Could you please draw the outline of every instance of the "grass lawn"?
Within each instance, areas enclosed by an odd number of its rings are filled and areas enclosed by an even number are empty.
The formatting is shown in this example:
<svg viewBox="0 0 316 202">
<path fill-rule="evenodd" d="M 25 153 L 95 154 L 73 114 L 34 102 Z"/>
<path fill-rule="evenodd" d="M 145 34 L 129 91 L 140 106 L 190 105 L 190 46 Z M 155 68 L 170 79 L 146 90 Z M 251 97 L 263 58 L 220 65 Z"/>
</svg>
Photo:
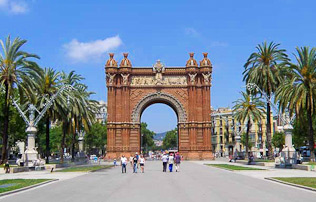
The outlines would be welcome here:
<svg viewBox="0 0 316 202">
<path fill-rule="evenodd" d="M 282 181 L 291 183 L 305 186 L 313 188 L 316 188 L 316 177 L 275 177 L 277 178 L 273 178 L 281 181 Z"/>
<path fill-rule="evenodd" d="M 18 189 L 32 185 L 36 184 L 50 180 L 51 179 L 9 179 L 7 180 L 0 180 L 0 193 L 4 193 L 5 192 L 14 190 Z"/>
<path fill-rule="evenodd" d="M 316 167 L 316 162 L 308 162 L 307 166 L 308 165 L 315 165 Z"/>
<path fill-rule="evenodd" d="M 112 165 L 97 165 L 93 166 L 85 166 L 71 167 L 56 171 L 57 172 L 85 172 L 94 171 L 102 169 L 104 169 L 109 168 L 114 166 Z"/>
<path fill-rule="evenodd" d="M 206 165 L 215 167 L 227 169 L 232 170 L 265 170 L 263 169 L 258 168 L 246 167 L 233 165 L 225 164 L 206 164 Z"/>
</svg>

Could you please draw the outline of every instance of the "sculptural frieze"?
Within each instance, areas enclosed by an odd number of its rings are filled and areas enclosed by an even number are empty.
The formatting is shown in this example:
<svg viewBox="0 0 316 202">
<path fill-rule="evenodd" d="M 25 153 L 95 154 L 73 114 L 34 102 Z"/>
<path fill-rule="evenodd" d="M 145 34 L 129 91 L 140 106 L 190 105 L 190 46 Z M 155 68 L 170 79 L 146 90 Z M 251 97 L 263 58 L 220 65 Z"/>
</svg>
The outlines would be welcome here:
<svg viewBox="0 0 316 202">
<path fill-rule="evenodd" d="M 185 76 L 165 76 L 163 77 L 159 75 L 154 75 L 156 76 L 132 76 L 131 81 L 131 86 L 153 86 L 158 85 L 171 86 L 175 85 L 180 86 L 186 86 L 187 84 L 187 80 Z"/>
<path fill-rule="evenodd" d="M 128 78 L 130 74 L 121 74 L 121 75 L 123 79 L 123 84 L 126 85 L 128 84 Z"/>
<path fill-rule="evenodd" d="M 108 83 L 109 85 L 113 85 L 113 81 L 114 81 L 115 74 L 111 74 L 110 73 L 106 74 L 106 75 L 108 79 Z"/>
<path fill-rule="evenodd" d="M 193 74 L 189 74 L 190 80 L 190 81 L 192 85 L 195 84 L 195 78 L 197 75 L 197 73 Z"/>
<path fill-rule="evenodd" d="M 211 84 L 211 73 L 202 73 L 204 80 L 205 84 Z"/>
</svg>

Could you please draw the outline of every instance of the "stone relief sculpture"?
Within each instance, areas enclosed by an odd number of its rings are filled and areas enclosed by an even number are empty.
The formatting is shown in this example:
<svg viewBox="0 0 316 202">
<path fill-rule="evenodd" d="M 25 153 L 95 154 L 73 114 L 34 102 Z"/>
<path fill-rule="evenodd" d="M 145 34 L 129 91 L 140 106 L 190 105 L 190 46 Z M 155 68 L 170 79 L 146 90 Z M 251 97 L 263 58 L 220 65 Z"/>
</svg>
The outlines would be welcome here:
<svg viewBox="0 0 316 202">
<path fill-rule="evenodd" d="M 197 74 L 197 73 L 193 74 L 189 74 L 190 80 L 190 81 L 192 85 L 195 84 L 195 78 Z"/>
<path fill-rule="evenodd" d="M 187 85 L 187 80 L 185 76 L 175 77 L 177 76 L 166 76 L 162 77 L 162 75 L 157 76 L 157 75 L 153 76 L 132 76 L 131 82 L 131 86 L 144 86 L 163 85 L 185 85 L 183 86 Z"/>
<path fill-rule="evenodd" d="M 109 73 L 105 75 L 108 77 L 108 83 L 109 85 L 113 85 L 113 81 L 114 81 L 115 74 L 111 74 Z"/>
<path fill-rule="evenodd" d="M 211 73 L 202 73 L 202 76 L 203 74 L 205 84 L 210 84 L 211 80 Z"/>
<path fill-rule="evenodd" d="M 123 79 L 123 84 L 126 85 L 128 84 L 128 80 L 129 74 L 124 74 L 126 75 L 122 74 L 121 75 Z"/>
</svg>

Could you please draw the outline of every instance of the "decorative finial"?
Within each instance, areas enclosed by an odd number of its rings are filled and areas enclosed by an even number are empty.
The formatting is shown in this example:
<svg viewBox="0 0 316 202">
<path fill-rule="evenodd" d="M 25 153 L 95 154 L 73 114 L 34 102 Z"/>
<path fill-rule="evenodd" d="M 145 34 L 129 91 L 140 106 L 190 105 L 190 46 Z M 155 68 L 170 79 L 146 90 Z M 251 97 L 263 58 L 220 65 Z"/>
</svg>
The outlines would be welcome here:
<svg viewBox="0 0 316 202">
<path fill-rule="evenodd" d="M 192 51 L 190 54 L 189 52 L 190 58 L 187 62 L 186 65 L 186 67 L 197 67 L 198 66 L 196 60 L 192 57 L 194 57 L 194 53 Z"/>
<path fill-rule="evenodd" d="M 123 53 L 124 58 L 122 60 L 120 64 L 120 67 L 132 67 L 130 60 L 126 57 L 128 57 L 128 53 Z"/>
<path fill-rule="evenodd" d="M 118 66 L 116 61 L 114 59 L 114 53 L 109 53 L 110 58 L 108 60 L 106 63 L 106 67 L 117 67 Z"/>
<path fill-rule="evenodd" d="M 203 67 L 211 67 L 212 66 L 211 61 L 207 58 L 208 54 L 209 53 L 204 52 L 203 54 L 204 58 L 200 61 L 200 66 Z"/>
</svg>

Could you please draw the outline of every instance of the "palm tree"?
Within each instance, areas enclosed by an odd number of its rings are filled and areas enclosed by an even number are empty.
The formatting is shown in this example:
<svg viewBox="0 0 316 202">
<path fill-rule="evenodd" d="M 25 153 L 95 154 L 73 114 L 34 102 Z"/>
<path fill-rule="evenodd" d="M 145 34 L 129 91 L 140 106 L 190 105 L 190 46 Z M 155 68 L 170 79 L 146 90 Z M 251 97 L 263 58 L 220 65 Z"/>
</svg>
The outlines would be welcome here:
<svg viewBox="0 0 316 202">
<path fill-rule="evenodd" d="M 295 56 L 297 63 L 298 64 L 288 63 L 287 68 L 285 73 L 286 81 L 282 83 L 276 92 L 275 96 L 275 100 L 279 102 L 280 109 L 283 111 L 289 109 L 290 114 L 296 113 L 297 116 L 305 115 L 301 112 L 307 112 L 307 116 L 309 128 L 309 145 L 311 153 L 311 160 L 315 160 L 314 147 L 314 131 L 312 121 L 312 116 L 315 111 L 316 91 L 316 48 L 309 49 L 309 47 L 303 47 L 301 48 L 296 48 L 297 52 Z"/>
<path fill-rule="evenodd" d="M 0 85 L 5 87 L 5 97 L 3 110 L 4 118 L 3 130 L 2 139 L 3 142 L 1 163 L 7 160 L 8 135 L 9 121 L 9 115 L 10 117 L 9 108 L 11 101 L 10 99 L 12 95 L 13 88 L 18 88 L 20 95 L 20 99 L 22 103 L 24 96 L 24 92 L 29 92 L 29 88 L 33 86 L 34 83 L 30 76 L 34 71 L 40 71 L 38 66 L 35 62 L 28 60 L 31 58 L 35 58 L 39 59 L 38 55 L 28 53 L 20 50 L 23 45 L 28 41 L 22 40 L 19 38 L 15 38 L 12 42 L 9 35 L 4 43 L 1 39 L 0 43 L 2 47 L 3 53 L 0 53 Z"/>
<path fill-rule="evenodd" d="M 269 99 L 278 87 L 282 80 L 282 75 L 280 72 L 284 64 L 288 59 L 284 49 L 279 49 L 280 44 L 278 44 L 271 42 L 268 44 L 265 42 L 256 46 L 257 51 L 251 54 L 244 66 L 245 68 L 243 80 L 247 83 L 254 83 L 261 89 L 265 92 Z M 267 102 L 267 117 L 267 143 L 269 154 L 269 159 L 273 159 L 273 153 L 271 141 L 271 107 L 269 102 Z"/>
<path fill-rule="evenodd" d="M 242 123 L 242 124 L 247 123 L 246 141 L 246 145 L 244 145 L 246 148 L 246 153 L 245 157 L 248 158 L 248 149 L 249 133 L 251 126 L 252 123 L 257 122 L 262 119 L 264 112 L 265 114 L 265 108 L 264 110 L 265 103 L 263 102 L 258 98 L 248 94 L 244 92 L 241 92 L 241 93 L 243 97 L 234 102 L 233 113 L 234 111 L 234 118 L 238 121 Z"/>
<path fill-rule="evenodd" d="M 63 133 L 61 145 L 61 156 L 63 162 L 63 151 L 65 147 L 65 143 L 66 135 L 72 133 L 72 157 L 74 160 L 74 155 L 77 131 L 79 131 L 84 127 L 87 131 L 94 120 L 97 109 L 97 102 L 89 98 L 93 92 L 87 91 L 87 86 L 79 82 L 84 79 L 73 71 L 68 74 L 64 72 L 61 73 L 61 79 L 62 83 L 73 86 L 74 90 L 65 92 L 67 97 L 69 98 L 67 102 L 67 108 L 64 107 L 66 102 L 62 101 L 60 105 L 62 109 L 60 109 L 63 122 Z"/>
<path fill-rule="evenodd" d="M 60 74 L 61 73 L 57 72 L 51 68 L 45 68 L 44 70 L 39 72 L 39 74 L 35 74 L 34 76 L 35 84 L 35 91 L 37 91 L 31 94 L 35 96 L 36 97 L 31 100 L 36 99 L 35 103 L 41 108 L 43 108 L 45 104 L 51 97 L 52 96 L 58 91 L 60 84 L 59 78 Z M 55 119 L 51 120 L 53 118 L 54 114 L 54 109 L 56 109 L 55 105 L 52 106 L 46 113 L 45 118 L 46 118 L 45 122 L 46 128 L 46 161 L 47 165 L 49 163 L 50 149 L 50 122 L 54 120 Z"/>
</svg>

